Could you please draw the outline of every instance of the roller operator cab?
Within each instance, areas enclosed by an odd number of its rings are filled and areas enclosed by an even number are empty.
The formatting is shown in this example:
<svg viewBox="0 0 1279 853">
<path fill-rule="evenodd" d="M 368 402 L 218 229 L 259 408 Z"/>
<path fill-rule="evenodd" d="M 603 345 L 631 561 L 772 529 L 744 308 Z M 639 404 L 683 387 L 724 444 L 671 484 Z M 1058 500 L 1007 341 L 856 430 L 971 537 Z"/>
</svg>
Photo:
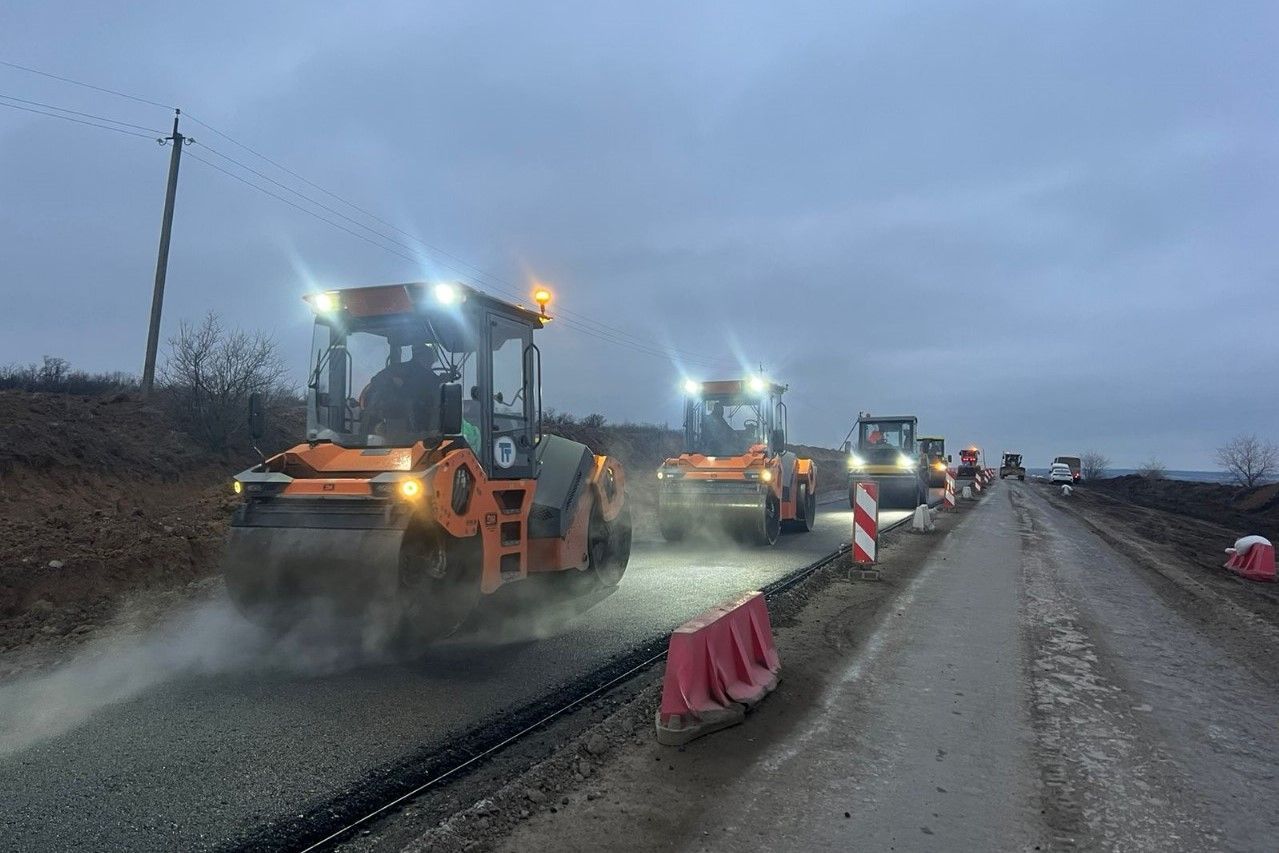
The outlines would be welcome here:
<svg viewBox="0 0 1279 853">
<path fill-rule="evenodd" d="M 237 475 L 234 486 L 242 501 L 235 511 L 223 568 L 231 598 L 251 617 L 285 628 L 317 611 L 374 618 L 405 638 L 424 641 L 444 636 L 458 628 L 483 596 L 536 573 L 586 571 L 605 586 L 618 583 L 629 558 L 631 531 L 623 468 L 614 460 L 558 436 L 541 434 L 541 358 L 533 334 L 544 325 L 546 292 L 536 294 L 542 313 L 504 302 L 462 285 L 411 283 L 328 291 L 307 297 L 315 316 L 308 372 L 306 441 Z"/>
<path fill-rule="evenodd" d="M 940 488 L 945 486 L 948 468 L 951 457 L 946 455 L 944 437 L 918 437 L 920 451 L 928 466 L 928 483 L 930 487 Z"/>
<path fill-rule="evenodd" d="M 860 416 L 855 426 L 856 444 L 849 451 L 849 506 L 855 505 L 855 482 L 872 481 L 879 486 L 881 506 L 911 508 L 927 503 L 930 471 L 926 457 L 917 438 L 917 418 L 913 416 L 884 417 L 867 415 Z"/>
<path fill-rule="evenodd" d="M 781 398 L 787 387 L 757 376 L 741 379 L 707 382 L 685 381 L 684 453 L 666 460 L 657 472 L 660 529 L 666 541 L 676 541 L 701 529 L 720 530 L 742 541 L 773 545 L 783 530 L 810 531 L 814 526 L 817 507 L 816 468 L 811 459 L 803 458 L 786 449 L 787 409 Z"/>
<path fill-rule="evenodd" d="M 960 479 L 971 479 L 976 477 L 981 465 L 981 450 L 975 447 L 970 447 L 960 451 L 960 463 L 957 469 L 956 477 Z"/>
</svg>

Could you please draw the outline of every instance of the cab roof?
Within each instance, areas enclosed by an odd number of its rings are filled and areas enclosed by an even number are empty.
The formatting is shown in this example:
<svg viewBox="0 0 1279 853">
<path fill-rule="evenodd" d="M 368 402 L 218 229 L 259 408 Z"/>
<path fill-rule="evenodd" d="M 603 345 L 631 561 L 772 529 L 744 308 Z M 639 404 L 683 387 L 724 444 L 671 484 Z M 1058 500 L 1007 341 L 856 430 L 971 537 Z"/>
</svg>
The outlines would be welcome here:
<svg viewBox="0 0 1279 853">
<path fill-rule="evenodd" d="M 701 396 L 713 396 L 746 394 L 753 390 L 750 385 L 754 377 L 740 379 L 706 381 L 701 383 Z M 764 380 L 762 390 L 766 390 L 775 395 L 780 395 L 787 390 L 788 386 L 768 380 Z"/>
<path fill-rule="evenodd" d="M 541 328 L 548 319 L 537 311 L 503 300 L 461 283 L 408 282 L 332 289 L 310 294 L 304 298 L 318 314 L 328 313 L 353 319 L 440 314 L 476 314 L 483 310 L 505 315 Z M 336 303 L 327 311 L 321 310 L 321 303 L 326 297 Z"/>
<path fill-rule="evenodd" d="M 917 423 L 918 419 L 917 416 L 891 416 L 863 414 L 858 419 L 858 423 L 904 422 L 908 422 Z"/>
</svg>

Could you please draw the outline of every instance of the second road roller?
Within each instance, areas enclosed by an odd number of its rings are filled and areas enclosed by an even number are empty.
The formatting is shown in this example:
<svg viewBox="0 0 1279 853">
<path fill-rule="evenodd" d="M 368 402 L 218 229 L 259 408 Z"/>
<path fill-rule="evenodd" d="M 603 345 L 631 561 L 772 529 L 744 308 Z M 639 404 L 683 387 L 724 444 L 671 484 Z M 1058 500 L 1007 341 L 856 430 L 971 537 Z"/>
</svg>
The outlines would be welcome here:
<svg viewBox="0 0 1279 853">
<path fill-rule="evenodd" d="M 787 411 L 781 397 L 788 388 L 758 375 L 739 379 L 701 382 L 687 379 L 684 385 L 684 453 L 664 461 L 658 472 L 659 527 L 666 541 L 677 541 L 699 530 L 723 531 L 742 542 L 773 545 L 784 529 L 802 532 L 812 531 L 817 511 L 817 472 L 813 461 L 786 449 Z"/>
</svg>

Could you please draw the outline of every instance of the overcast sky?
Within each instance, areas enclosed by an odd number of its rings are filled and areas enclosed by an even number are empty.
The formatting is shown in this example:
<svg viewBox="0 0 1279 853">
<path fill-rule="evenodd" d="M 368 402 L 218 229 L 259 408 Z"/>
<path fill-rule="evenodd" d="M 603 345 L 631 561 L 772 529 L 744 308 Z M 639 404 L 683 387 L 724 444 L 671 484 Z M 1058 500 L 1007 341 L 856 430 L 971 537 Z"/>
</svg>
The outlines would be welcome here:
<svg viewBox="0 0 1279 853">
<path fill-rule="evenodd" d="M 1242 430 L 1279 438 L 1279 4 L 1235 2 L 527 3 L 471 3 L 320 4 L 7 3 L 0 6 L 0 58 L 176 106 L 441 251 L 380 250 L 187 157 L 182 168 L 165 309 L 165 329 L 214 309 L 235 325 L 272 330 L 299 366 L 305 358 L 311 315 L 299 297 L 315 287 L 459 277 L 459 259 L 497 285 L 525 292 L 533 275 L 553 283 L 559 307 L 665 347 L 727 360 L 716 367 L 653 356 L 554 324 L 543 336 L 548 404 L 572 412 L 676 423 L 680 377 L 708 378 L 762 362 L 770 376 L 789 384 L 792 439 L 834 446 L 860 410 L 919 414 L 922 429 L 961 443 L 1022 450 L 1032 466 L 1094 447 L 1126 467 L 1156 455 L 1171 468 L 1212 468 L 1212 448 Z M 5 298 L 0 364 L 60 354 L 80 368 L 140 370 L 169 151 L 155 142 L 0 107 L 0 290 Z M 0 93 L 157 129 L 170 124 L 167 111 L 0 66 Z M 199 124 L 185 123 L 193 154 L 237 171 L 211 151 L 230 155 L 411 246 L 414 241 L 291 179 Z"/>
</svg>

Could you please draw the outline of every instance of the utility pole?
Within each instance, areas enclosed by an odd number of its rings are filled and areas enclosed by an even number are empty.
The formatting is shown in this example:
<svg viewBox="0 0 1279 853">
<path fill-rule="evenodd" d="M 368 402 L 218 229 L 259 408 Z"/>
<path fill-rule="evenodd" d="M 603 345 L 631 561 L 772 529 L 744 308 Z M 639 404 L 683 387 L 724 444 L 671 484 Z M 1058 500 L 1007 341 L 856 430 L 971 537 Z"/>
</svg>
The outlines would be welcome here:
<svg viewBox="0 0 1279 853">
<path fill-rule="evenodd" d="M 168 140 L 172 147 L 162 225 L 157 261 L 144 366 L 142 377 L 142 389 L 144 396 L 150 396 L 153 387 L 164 292 L 179 168 L 182 149 L 186 138 L 177 130 L 181 110 L 175 109 L 172 136 L 158 140 L 162 145 Z"/>
</svg>

